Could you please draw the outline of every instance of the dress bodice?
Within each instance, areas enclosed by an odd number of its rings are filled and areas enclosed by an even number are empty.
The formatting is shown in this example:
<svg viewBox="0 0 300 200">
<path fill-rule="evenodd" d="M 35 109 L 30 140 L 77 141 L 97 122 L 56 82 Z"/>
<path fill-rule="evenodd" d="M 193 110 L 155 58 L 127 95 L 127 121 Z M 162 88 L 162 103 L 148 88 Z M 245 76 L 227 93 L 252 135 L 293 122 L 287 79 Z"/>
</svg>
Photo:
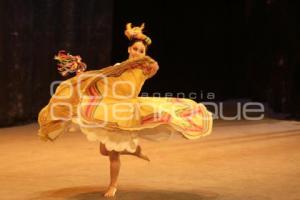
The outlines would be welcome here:
<svg viewBox="0 0 300 200">
<path fill-rule="evenodd" d="M 113 77 L 104 77 L 97 85 L 104 98 L 122 99 L 135 98 L 138 96 L 145 81 L 147 77 L 143 72 L 143 70 L 139 68 L 132 68 L 134 69 L 129 69 L 124 72 L 119 76 Z"/>
</svg>

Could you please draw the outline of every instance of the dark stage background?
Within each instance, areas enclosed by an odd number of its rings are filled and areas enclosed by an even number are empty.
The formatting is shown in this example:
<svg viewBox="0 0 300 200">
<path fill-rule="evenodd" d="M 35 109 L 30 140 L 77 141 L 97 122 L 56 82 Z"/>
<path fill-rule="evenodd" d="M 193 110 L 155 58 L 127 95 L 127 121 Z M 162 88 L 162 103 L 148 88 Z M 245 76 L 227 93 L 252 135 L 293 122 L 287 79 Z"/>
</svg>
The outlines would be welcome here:
<svg viewBox="0 0 300 200">
<path fill-rule="evenodd" d="M 49 90 L 50 83 L 55 80 L 64 80 L 57 72 L 53 57 L 59 49 L 64 49 L 73 54 L 79 54 L 88 65 L 88 69 L 97 69 L 127 59 L 127 41 L 123 33 L 126 23 L 131 22 L 136 25 L 146 22 L 146 33 L 152 38 L 153 42 L 149 49 L 149 54 L 160 63 L 159 73 L 145 84 L 143 92 L 167 94 L 165 92 L 184 93 L 187 98 L 190 92 L 197 93 L 196 101 L 220 101 L 246 99 L 265 103 L 277 113 L 285 113 L 288 118 L 299 118 L 300 108 L 299 80 L 300 76 L 300 15 L 298 11 L 300 7 L 300 2 L 277 0 L 210 1 L 197 2 L 193 1 L 162 1 L 90 0 L 84 1 L 44 0 L 38 1 L 30 0 L 26 1 L 18 0 L 0 0 L 0 64 L 1 68 L 0 81 L 0 126 L 6 126 L 35 121 L 39 111 L 48 101 L 50 97 Z M 215 99 L 206 99 L 208 93 L 215 93 Z"/>
</svg>

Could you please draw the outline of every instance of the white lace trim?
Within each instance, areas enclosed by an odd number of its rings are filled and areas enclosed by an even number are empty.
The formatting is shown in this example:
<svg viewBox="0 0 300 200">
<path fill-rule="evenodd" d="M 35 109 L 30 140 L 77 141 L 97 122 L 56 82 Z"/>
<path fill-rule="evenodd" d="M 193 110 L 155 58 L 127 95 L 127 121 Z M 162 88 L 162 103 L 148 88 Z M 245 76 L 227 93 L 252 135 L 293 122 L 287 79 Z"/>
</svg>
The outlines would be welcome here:
<svg viewBox="0 0 300 200">
<path fill-rule="evenodd" d="M 122 151 L 126 150 L 130 152 L 135 152 L 138 145 L 139 137 L 144 139 L 158 142 L 168 140 L 173 136 L 176 131 L 169 127 L 162 125 L 154 128 L 145 129 L 137 131 L 109 131 L 102 128 L 86 128 L 80 127 L 81 132 L 83 132 L 87 137 L 88 141 L 98 141 L 104 144 L 107 150 L 111 151 L 113 150 L 118 151 Z M 183 135 L 178 132 L 178 135 Z"/>
</svg>

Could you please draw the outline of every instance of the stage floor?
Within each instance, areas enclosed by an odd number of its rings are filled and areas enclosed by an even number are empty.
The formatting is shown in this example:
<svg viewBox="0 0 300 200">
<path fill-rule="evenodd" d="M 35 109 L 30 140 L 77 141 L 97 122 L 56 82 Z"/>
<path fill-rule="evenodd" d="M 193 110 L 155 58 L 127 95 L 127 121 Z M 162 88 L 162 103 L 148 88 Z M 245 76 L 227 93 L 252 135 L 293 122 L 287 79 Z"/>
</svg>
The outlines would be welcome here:
<svg viewBox="0 0 300 200">
<path fill-rule="evenodd" d="M 142 140 L 140 142 L 144 151 L 150 158 L 151 163 L 131 156 L 121 156 L 122 163 L 119 181 L 119 189 L 115 199 L 130 200 L 231 200 L 300 200 L 300 122 L 290 121 L 280 121 L 267 119 L 259 121 L 238 121 L 232 122 L 216 121 L 212 135 L 194 141 L 174 139 L 169 141 L 158 143 Z M 109 163 L 107 157 L 101 156 L 98 150 L 98 143 L 87 141 L 84 135 L 78 132 L 64 135 L 54 143 L 40 141 L 36 135 L 38 127 L 36 123 L 29 125 L 0 129 L 0 199 L 7 200 L 95 200 L 106 199 L 101 195 L 109 182 Z"/>
</svg>

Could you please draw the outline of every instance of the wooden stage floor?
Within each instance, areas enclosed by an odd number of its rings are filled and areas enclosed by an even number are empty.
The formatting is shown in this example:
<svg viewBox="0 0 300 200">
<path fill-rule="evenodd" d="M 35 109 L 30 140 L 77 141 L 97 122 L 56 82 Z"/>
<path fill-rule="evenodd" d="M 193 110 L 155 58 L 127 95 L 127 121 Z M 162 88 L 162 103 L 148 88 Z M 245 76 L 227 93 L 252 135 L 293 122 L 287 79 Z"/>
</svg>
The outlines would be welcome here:
<svg viewBox="0 0 300 200">
<path fill-rule="evenodd" d="M 175 139 L 158 143 L 144 140 L 140 141 L 144 151 L 150 158 L 152 162 L 147 162 L 131 156 L 121 156 L 122 163 L 119 180 L 119 189 L 115 199 L 130 200 L 266 200 L 300 200 L 300 122 L 266 119 L 259 121 L 216 121 L 211 135 L 195 141 Z M 106 199 L 101 195 L 109 182 L 109 163 L 107 158 L 100 155 L 98 149 L 98 143 L 88 141 L 83 134 L 77 132 L 64 135 L 54 143 L 40 141 L 36 135 L 38 127 L 36 123 L 29 125 L 0 129 L 0 200 L 97 200 Z"/>
</svg>

